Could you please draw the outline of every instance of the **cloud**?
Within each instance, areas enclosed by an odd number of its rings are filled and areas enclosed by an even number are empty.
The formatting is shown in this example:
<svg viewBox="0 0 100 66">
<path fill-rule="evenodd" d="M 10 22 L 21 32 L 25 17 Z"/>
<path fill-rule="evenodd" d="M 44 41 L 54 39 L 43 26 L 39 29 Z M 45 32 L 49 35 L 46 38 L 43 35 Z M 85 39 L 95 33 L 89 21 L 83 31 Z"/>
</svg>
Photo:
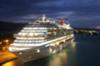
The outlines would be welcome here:
<svg viewBox="0 0 100 66">
<path fill-rule="evenodd" d="M 39 14 L 46 14 L 51 17 L 53 16 L 58 17 L 68 17 L 71 21 L 72 24 L 76 25 L 77 21 L 80 22 L 77 24 L 80 24 L 84 23 L 85 25 L 88 24 L 88 26 L 90 22 L 94 24 L 96 20 L 97 25 L 98 24 L 100 23 L 99 21 L 100 15 L 100 0 L 0 0 L 0 20 L 16 21 L 28 21 L 32 20 L 32 19 L 37 17 L 41 15 Z M 79 26 L 81 25 L 77 25 Z M 86 23 L 87 22 L 89 23 Z"/>
</svg>

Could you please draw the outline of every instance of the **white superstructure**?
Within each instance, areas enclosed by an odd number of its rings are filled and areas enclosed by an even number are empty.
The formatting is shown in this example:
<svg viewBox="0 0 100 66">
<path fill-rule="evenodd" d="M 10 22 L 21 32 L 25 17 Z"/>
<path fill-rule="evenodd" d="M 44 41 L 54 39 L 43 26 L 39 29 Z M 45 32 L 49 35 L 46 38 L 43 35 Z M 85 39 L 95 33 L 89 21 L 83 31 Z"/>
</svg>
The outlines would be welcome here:
<svg viewBox="0 0 100 66">
<path fill-rule="evenodd" d="M 57 51 L 58 51 L 62 48 L 66 46 L 65 42 L 70 39 L 73 38 L 73 32 L 71 26 L 70 28 L 70 24 L 65 24 L 65 23 L 61 21 L 61 24 L 59 21 L 48 18 L 44 15 L 43 16 L 34 21 L 35 22 L 30 23 L 24 27 L 23 28 L 20 32 L 14 35 L 16 39 L 14 41 L 9 48 L 9 50 L 17 54 L 18 56 L 23 57 L 24 57 L 25 53 L 27 57 L 29 56 L 30 57 L 39 57 L 43 55 L 44 56 L 47 55 L 54 53 Z M 26 61 L 30 61 L 31 59 L 24 58 L 25 63 Z M 36 56 L 34 56 L 34 53 L 41 53 Z M 42 54 L 47 52 L 49 54 L 46 54 L 44 54 L 46 55 Z M 26 51 L 27 52 L 30 54 L 27 56 L 27 55 Z M 32 59 L 34 60 L 37 58 L 33 59 L 35 58 Z M 30 52 L 31 50 L 32 54 Z M 62 43 L 64 44 L 61 44 Z M 54 49 L 55 47 L 55 50 Z"/>
</svg>

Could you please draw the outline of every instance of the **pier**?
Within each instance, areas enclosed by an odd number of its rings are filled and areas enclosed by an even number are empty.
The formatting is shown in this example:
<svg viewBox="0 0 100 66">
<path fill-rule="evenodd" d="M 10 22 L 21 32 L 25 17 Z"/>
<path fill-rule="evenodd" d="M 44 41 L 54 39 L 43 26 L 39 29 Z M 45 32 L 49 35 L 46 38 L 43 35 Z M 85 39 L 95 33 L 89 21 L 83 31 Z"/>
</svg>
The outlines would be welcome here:
<svg viewBox="0 0 100 66">
<path fill-rule="evenodd" d="M 92 35 L 100 35 L 100 30 L 99 29 L 95 29 L 83 28 L 74 28 L 74 32 L 79 34 L 83 34 Z"/>
</svg>

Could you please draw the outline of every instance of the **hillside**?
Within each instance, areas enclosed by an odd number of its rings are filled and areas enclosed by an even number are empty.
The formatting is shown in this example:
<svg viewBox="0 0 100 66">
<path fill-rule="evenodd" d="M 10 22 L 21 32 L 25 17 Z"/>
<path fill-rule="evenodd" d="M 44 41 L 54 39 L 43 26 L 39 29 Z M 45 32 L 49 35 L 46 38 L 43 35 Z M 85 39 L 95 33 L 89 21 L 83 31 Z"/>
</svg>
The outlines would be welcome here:
<svg viewBox="0 0 100 66">
<path fill-rule="evenodd" d="M 21 23 L 14 23 L 8 22 L 0 21 L 0 32 L 11 32 L 12 31 L 19 30 L 24 26 L 27 24 Z"/>
</svg>

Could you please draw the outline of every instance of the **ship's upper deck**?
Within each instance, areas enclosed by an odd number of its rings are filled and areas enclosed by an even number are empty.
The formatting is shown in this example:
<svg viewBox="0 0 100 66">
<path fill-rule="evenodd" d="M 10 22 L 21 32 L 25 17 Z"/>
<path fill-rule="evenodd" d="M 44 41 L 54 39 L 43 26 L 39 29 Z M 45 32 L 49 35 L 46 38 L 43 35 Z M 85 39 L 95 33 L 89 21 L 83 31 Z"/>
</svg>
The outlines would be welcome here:
<svg viewBox="0 0 100 66">
<path fill-rule="evenodd" d="M 41 17 L 40 17 L 34 21 L 29 23 L 29 24 L 25 26 L 29 28 L 30 27 L 35 28 L 33 27 L 38 27 L 42 28 L 40 27 L 53 28 L 58 28 L 62 29 L 60 28 L 65 29 L 73 29 L 71 28 L 69 23 L 66 24 L 64 20 L 63 19 L 59 20 L 56 20 L 52 18 L 49 18 L 44 15 Z"/>
<path fill-rule="evenodd" d="M 69 24 L 65 24 L 63 20 L 59 21 L 61 22 L 51 19 L 52 18 L 47 18 L 44 14 L 43 16 L 39 18 L 33 22 L 30 23 L 24 27 L 23 28 L 20 32 L 15 35 L 16 40 L 14 42 L 11 46 L 13 47 L 13 51 L 15 47 L 18 48 L 22 48 L 24 46 L 25 47 L 27 47 L 30 46 L 28 47 L 32 46 L 30 47 L 35 46 L 40 46 L 40 44 L 44 45 L 42 43 L 55 39 L 65 36 L 72 34 L 72 33 L 73 32 L 68 30 L 71 29 L 70 25 Z"/>
</svg>

